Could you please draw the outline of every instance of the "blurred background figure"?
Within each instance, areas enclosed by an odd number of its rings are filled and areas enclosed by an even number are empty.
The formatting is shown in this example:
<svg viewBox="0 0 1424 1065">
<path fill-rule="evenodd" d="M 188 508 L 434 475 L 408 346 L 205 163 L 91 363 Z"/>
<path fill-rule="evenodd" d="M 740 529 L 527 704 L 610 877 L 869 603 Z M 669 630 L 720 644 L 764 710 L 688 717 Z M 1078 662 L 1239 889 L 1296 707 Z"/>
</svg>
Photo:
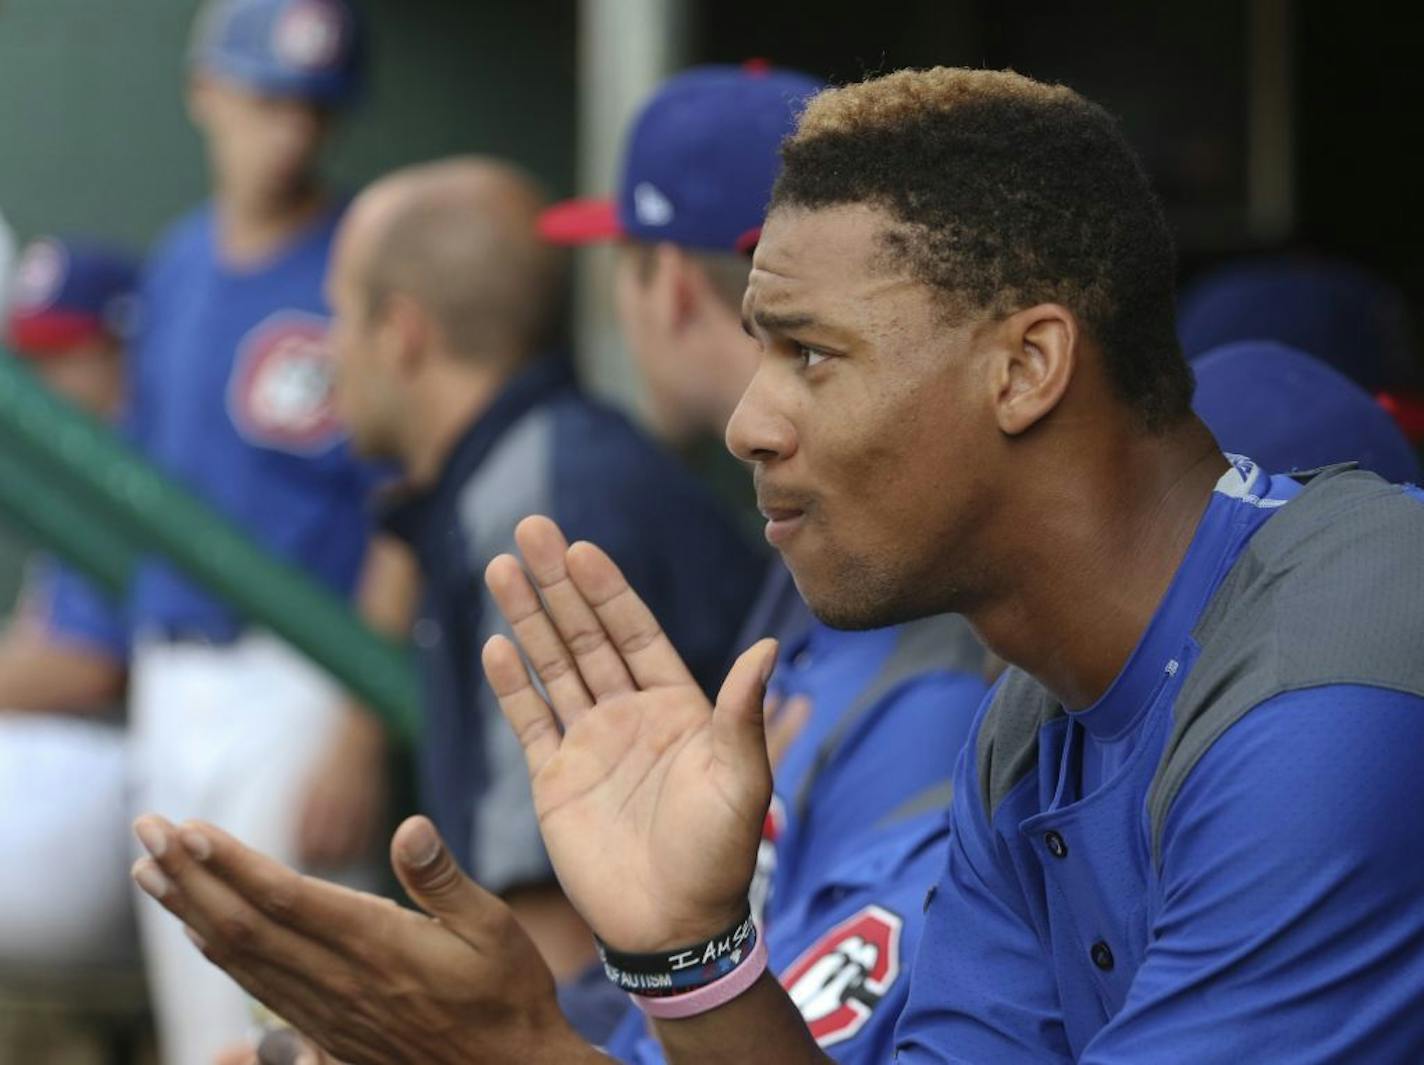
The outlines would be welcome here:
<svg viewBox="0 0 1424 1065">
<path fill-rule="evenodd" d="M 546 201 L 529 178 L 512 166 L 476 156 L 403 169 L 376 183 L 358 198 L 340 232 L 331 273 L 337 406 L 362 455 L 398 461 L 405 475 L 404 489 L 390 505 L 386 526 L 410 545 L 419 561 L 422 585 L 414 636 L 424 671 L 426 720 L 420 760 L 422 800 L 461 863 L 485 888 L 503 894 L 559 977 L 579 970 L 593 958 L 593 940 L 559 890 L 540 839 L 522 752 L 479 668 L 481 647 L 504 626 L 485 589 L 482 571 L 497 555 L 515 550 L 514 527 L 536 512 L 556 518 L 571 538 L 596 541 L 621 562 L 700 682 L 714 692 L 760 577 L 762 560 L 692 477 L 620 415 L 587 399 L 577 390 L 567 356 L 551 348 L 564 293 L 563 255 L 537 240 L 534 222 Z"/>
<path fill-rule="evenodd" d="M 120 686 L 112 682 L 126 653 L 124 626 L 115 606 L 70 569 L 46 555 L 32 559 L 18 609 L 0 639 L 0 810 L 26 812 L 26 817 L 0 816 L 0 821 L 0 970 L 49 979 L 136 966 L 137 952 L 128 874 L 125 740 L 119 713 Z M 133 316 L 137 262 L 124 254 L 88 242 L 44 238 L 28 244 L 19 261 L 5 331 L 6 342 L 58 393 L 99 419 L 114 419 L 121 403 L 124 341 Z M 57 614 L 68 622 L 62 634 L 52 626 Z M 33 875 L 40 867 L 56 869 L 54 878 Z M 61 716 L 17 711 L 74 710 Z"/>
<path fill-rule="evenodd" d="M 132 256 L 100 245 L 46 237 L 29 243 L 20 258 L 12 286 L 5 340 L 10 349 L 26 357 L 36 372 L 54 391 L 100 419 L 112 421 L 118 417 L 123 396 L 124 344 L 135 322 L 138 263 Z"/>
<path fill-rule="evenodd" d="M 1197 383 L 1193 406 L 1227 452 L 1247 456 L 1271 471 L 1311 470 L 1342 462 L 1354 462 L 1394 483 L 1420 481 L 1420 461 L 1388 411 L 1357 382 L 1324 362 L 1284 344 L 1266 341 L 1245 341 L 1210 349 L 1192 360 Z"/>
<path fill-rule="evenodd" d="M 1273 341 L 1307 352 L 1354 381 L 1371 395 L 1380 396 L 1415 444 L 1424 440 L 1424 393 L 1405 300 L 1399 290 L 1359 266 L 1340 260 L 1299 256 L 1271 256 L 1231 262 L 1205 274 L 1184 289 L 1179 300 L 1179 333 L 1186 356 L 1192 360 L 1212 349 L 1238 341 Z"/>
<path fill-rule="evenodd" d="M 23 1000 L 45 1002 L 51 1011 L 82 1010 L 91 1036 L 107 1030 L 111 1052 L 142 1030 L 144 1006 L 129 870 L 128 759 L 122 711 L 122 664 L 127 652 L 126 630 L 117 604 L 68 566 L 30 546 L 15 610 L 0 636 L 0 812 L 0 952 L 0 981 Z M 4 328 L 5 344 L 56 392 L 100 421 L 116 418 L 122 400 L 124 346 L 135 312 L 136 261 L 124 253 L 90 240 L 42 238 L 29 244 L 19 260 Z M 8 1040 L 0 1024 L 0 1058 L 26 1051 Z M 56 1047 L 48 1042 L 36 1052 L 48 1060 Z M 36 876 L 44 868 L 56 870 L 53 876 Z"/>
<path fill-rule="evenodd" d="M 202 7 L 192 35 L 186 105 L 206 151 L 212 196 L 166 231 L 146 267 L 142 285 L 143 312 L 132 347 L 124 429 L 139 452 L 279 557 L 359 605 L 373 625 L 400 632 L 408 612 L 403 558 L 372 540 L 365 498 L 381 474 L 354 459 L 332 408 L 323 281 L 330 245 L 345 203 L 322 182 L 319 162 L 339 114 L 360 92 L 362 44 L 355 12 L 341 0 L 214 0 Z M 212 820 L 303 869 L 369 885 L 374 883 L 385 796 L 386 741 L 380 723 L 345 696 L 331 679 L 276 638 L 255 629 L 164 561 L 149 558 L 138 568 L 124 606 L 132 645 L 130 700 L 135 807 Z M 140 905 L 139 924 L 163 1057 L 171 1065 L 204 1062 L 252 1029 L 251 1005 L 242 990 L 206 962 L 157 907 Z"/>
</svg>

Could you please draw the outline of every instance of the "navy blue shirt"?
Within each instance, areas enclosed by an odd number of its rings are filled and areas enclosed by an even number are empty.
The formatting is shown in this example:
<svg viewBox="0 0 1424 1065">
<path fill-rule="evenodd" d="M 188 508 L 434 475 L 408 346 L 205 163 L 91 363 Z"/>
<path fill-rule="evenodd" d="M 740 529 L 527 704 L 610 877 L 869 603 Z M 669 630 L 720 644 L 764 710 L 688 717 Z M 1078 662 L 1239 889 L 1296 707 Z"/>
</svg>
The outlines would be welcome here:
<svg viewBox="0 0 1424 1065">
<path fill-rule="evenodd" d="M 483 570 L 496 555 L 514 550 L 513 529 L 526 515 L 543 514 L 555 520 L 571 540 L 587 539 L 606 549 L 650 607 L 703 687 L 715 691 L 734 637 L 762 579 L 764 560 L 721 513 L 715 501 L 683 468 L 616 413 L 579 393 L 564 362 L 548 357 L 524 369 L 457 442 L 434 486 L 390 509 L 385 525 L 414 547 L 423 574 L 423 591 L 413 636 L 423 666 L 426 720 L 420 758 L 421 798 L 463 866 L 492 891 L 552 877 L 538 830 L 522 753 L 481 673 L 481 648 L 490 635 L 507 630 L 483 583 Z"/>
</svg>

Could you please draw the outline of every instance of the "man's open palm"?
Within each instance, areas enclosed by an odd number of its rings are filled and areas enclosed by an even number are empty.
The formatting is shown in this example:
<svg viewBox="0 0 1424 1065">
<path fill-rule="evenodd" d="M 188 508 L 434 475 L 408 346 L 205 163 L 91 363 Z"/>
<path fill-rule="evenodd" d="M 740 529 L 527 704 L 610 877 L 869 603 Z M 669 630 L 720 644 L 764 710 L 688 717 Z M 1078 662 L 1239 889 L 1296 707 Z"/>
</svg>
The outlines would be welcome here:
<svg viewBox="0 0 1424 1065">
<path fill-rule="evenodd" d="M 742 918 L 771 783 L 762 716 L 763 690 L 776 656 L 774 641 L 763 641 L 737 659 L 713 708 L 659 626 L 608 556 L 589 543 L 569 545 L 547 517 L 523 520 L 515 535 L 526 566 L 507 554 L 491 562 L 485 580 L 544 690 L 537 690 L 515 645 L 503 637 L 491 638 L 482 655 L 486 674 L 525 750 L 542 832 L 565 892 L 601 939 L 624 951 L 650 951 L 684 945 L 720 932 Z"/>
</svg>

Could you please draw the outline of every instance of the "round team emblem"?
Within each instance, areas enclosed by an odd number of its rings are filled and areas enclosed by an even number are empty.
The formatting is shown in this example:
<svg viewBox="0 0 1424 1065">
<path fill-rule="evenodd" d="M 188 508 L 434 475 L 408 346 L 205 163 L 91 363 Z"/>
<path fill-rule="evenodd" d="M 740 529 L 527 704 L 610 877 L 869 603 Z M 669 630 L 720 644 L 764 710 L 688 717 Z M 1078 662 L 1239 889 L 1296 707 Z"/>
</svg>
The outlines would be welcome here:
<svg viewBox="0 0 1424 1065">
<path fill-rule="evenodd" d="M 823 1048 L 851 1038 L 862 1029 L 901 974 L 900 947 L 902 921 L 899 916 L 879 906 L 869 905 L 825 934 L 789 967 L 780 979 L 817 1042 Z"/>
<path fill-rule="evenodd" d="M 323 317 L 300 312 L 286 311 L 274 314 L 252 329 L 240 344 L 228 393 L 229 412 L 240 434 L 257 445 L 311 456 L 333 446 L 344 436 L 332 403 L 330 360 L 326 343 L 328 323 Z"/>
<path fill-rule="evenodd" d="M 12 299 L 16 309 L 31 313 L 45 309 L 59 296 L 68 268 L 67 252 L 61 245 L 50 239 L 40 239 L 29 245 L 22 255 L 16 267 Z"/>
<path fill-rule="evenodd" d="M 340 55 L 344 28 L 340 10 L 325 0 L 302 0 L 287 9 L 275 24 L 273 45 L 275 53 L 283 63 L 301 70 L 320 70 L 332 65 Z"/>
</svg>

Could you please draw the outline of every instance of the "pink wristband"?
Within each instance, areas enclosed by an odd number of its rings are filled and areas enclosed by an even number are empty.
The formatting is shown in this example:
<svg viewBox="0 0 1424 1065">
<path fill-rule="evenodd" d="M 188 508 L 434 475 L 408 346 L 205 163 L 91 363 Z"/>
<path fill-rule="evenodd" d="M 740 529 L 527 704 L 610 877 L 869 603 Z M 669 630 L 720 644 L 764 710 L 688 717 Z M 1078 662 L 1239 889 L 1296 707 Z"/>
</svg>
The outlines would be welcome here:
<svg viewBox="0 0 1424 1065">
<path fill-rule="evenodd" d="M 768 959 L 764 938 L 759 938 L 744 962 L 726 975 L 710 984 L 687 993 L 663 997 L 651 997 L 634 994 L 628 995 L 634 1004 L 648 1017 L 667 1020 L 683 1019 L 709 1012 L 731 1001 L 749 989 L 767 968 Z"/>
</svg>

